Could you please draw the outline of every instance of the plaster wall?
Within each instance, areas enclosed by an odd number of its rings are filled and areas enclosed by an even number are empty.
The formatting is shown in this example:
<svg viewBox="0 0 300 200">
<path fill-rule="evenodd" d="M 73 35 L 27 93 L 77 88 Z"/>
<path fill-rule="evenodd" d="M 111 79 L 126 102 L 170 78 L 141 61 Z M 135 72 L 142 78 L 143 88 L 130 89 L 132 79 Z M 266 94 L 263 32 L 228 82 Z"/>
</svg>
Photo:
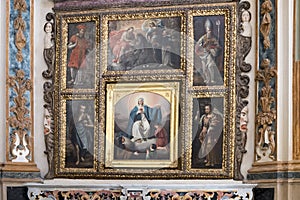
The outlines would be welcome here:
<svg viewBox="0 0 300 200">
<path fill-rule="evenodd" d="M 0 1 L 0 11 L 1 15 L 0 20 L 0 50 L 1 48 L 0 55 L 0 71 L 1 69 L 0 78 L 0 139 L 1 137 L 0 144 L 0 163 L 5 161 L 5 150 L 6 142 L 5 131 L 6 111 L 6 103 L 5 86 L 6 78 L 5 74 L 6 68 L 6 20 L 6 1 Z"/>
<path fill-rule="evenodd" d="M 293 0 L 287 1 L 277 1 L 278 6 L 277 15 L 277 34 L 278 32 L 277 40 L 278 62 L 277 68 L 278 72 L 278 76 L 277 107 L 277 154 L 279 161 L 283 161 L 292 160 L 292 143 L 293 145 L 292 136 L 292 87 L 293 55 Z"/>
<path fill-rule="evenodd" d="M 43 126 L 44 120 L 44 111 L 43 107 L 44 103 L 43 96 L 43 84 L 45 80 L 42 76 L 42 72 L 48 68 L 44 60 L 43 54 L 44 46 L 44 35 L 45 33 L 43 28 L 46 21 L 45 17 L 48 12 L 52 12 L 52 9 L 54 5 L 52 1 L 48 0 L 35 0 L 34 3 L 34 37 L 34 111 L 35 109 L 34 116 L 35 144 L 35 148 L 34 155 L 37 166 L 40 169 L 42 177 L 47 173 L 48 169 L 47 158 L 45 154 L 44 155 L 45 147 Z"/>
</svg>

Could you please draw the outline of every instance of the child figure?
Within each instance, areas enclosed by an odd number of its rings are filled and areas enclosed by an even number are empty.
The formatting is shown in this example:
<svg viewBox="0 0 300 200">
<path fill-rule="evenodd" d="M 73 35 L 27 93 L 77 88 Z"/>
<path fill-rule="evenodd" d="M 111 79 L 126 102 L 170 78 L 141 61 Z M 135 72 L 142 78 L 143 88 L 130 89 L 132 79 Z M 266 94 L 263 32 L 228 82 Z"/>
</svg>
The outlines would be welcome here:
<svg viewBox="0 0 300 200">
<path fill-rule="evenodd" d="M 167 146 L 168 142 L 168 138 L 166 130 L 159 124 L 158 124 L 154 126 L 156 129 L 154 134 L 156 138 L 156 143 L 157 149 L 163 149 L 167 150 L 166 144 Z"/>
<path fill-rule="evenodd" d="M 149 149 L 146 150 L 146 157 L 147 161 L 149 159 L 157 159 L 157 150 L 156 152 L 157 148 L 156 144 L 151 144 L 149 148 Z"/>
</svg>

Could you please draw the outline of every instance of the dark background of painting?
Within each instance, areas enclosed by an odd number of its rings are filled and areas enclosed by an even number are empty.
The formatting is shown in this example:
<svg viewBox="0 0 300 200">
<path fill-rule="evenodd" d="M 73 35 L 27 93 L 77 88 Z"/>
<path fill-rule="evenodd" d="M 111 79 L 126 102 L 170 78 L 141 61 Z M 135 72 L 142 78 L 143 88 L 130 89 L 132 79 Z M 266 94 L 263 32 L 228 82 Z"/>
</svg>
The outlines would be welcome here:
<svg viewBox="0 0 300 200">
<path fill-rule="evenodd" d="M 212 106 L 213 111 L 217 110 L 217 113 L 221 115 L 224 120 L 224 98 L 214 97 L 212 98 L 194 98 L 193 101 L 193 113 L 192 134 L 192 168 L 208 168 L 202 163 L 197 162 L 198 153 L 201 147 L 201 145 L 199 141 L 198 135 L 201 131 L 199 124 L 200 119 L 203 114 L 205 113 L 204 109 L 206 104 L 211 104 Z M 196 114 L 197 116 L 197 111 L 199 111 L 198 119 L 196 120 L 195 121 Z M 220 140 L 223 141 L 223 134 L 220 135 Z M 220 168 L 223 166 L 216 166 L 216 168 Z"/>
<path fill-rule="evenodd" d="M 218 65 L 218 69 L 220 73 L 221 78 L 224 82 L 224 54 L 225 42 L 224 44 L 225 38 L 225 19 L 224 15 L 217 15 L 213 16 L 196 16 L 193 18 L 194 36 L 194 47 L 196 43 L 200 38 L 200 37 L 207 33 L 204 26 L 207 19 L 208 18 L 211 20 L 213 27 L 212 31 L 214 36 L 218 39 L 218 28 L 216 24 L 216 20 L 220 20 L 219 33 L 219 43 L 222 48 L 222 49 L 219 54 L 220 55 L 216 57 L 216 64 Z M 201 75 L 194 69 L 194 73 L 193 84 L 195 86 L 200 86 L 205 85 L 205 84 Z M 198 56 L 194 53 L 194 68 L 199 66 L 201 62 Z M 193 48 L 193 52 L 195 52 L 194 50 Z"/>
<path fill-rule="evenodd" d="M 66 105 L 66 163 L 65 161 L 66 165 L 65 167 L 70 168 L 91 168 L 93 167 L 94 147 L 95 149 L 94 140 L 94 128 L 89 128 L 89 133 L 91 134 L 87 136 L 88 140 L 88 150 L 85 156 L 85 161 L 81 162 L 77 166 L 75 165 L 76 159 L 76 152 L 75 147 L 71 140 L 72 134 L 73 134 L 72 129 L 74 122 L 74 117 L 78 111 L 80 105 L 85 105 L 86 107 L 86 113 L 88 113 L 91 118 L 92 122 L 94 122 L 94 101 L 92 100 L 67 100 Z M 95 128 L 95 123 L 94 126 Z"/>
<path fill-rule="evenodd" d="M 180 17 L 172 17 L 168 18 L 159 18 L 136 20 L 121 20 L 117 21 L 113 20 L 109 21 L 108 26 L 109 26 L 108 41 L 108 71 L 115 71 L 140 70 L 163 69 L 180 69 L 181 65 L 181 24 Z M 111 44 L 111 32 L 114 35 L 119 35 L 115 33 L 126 31 L 130 27 L 134 27 L 134 31 L 137 37 L 138 35 L 143 38 L 144 43 L 145 47 L 133 47 L 133 50 L 126 53 L 121 56 L 118 64 L 111 62 L 116 58 L 113 54 L 113 50 Z M 158 46 L 154 46 L 147 38 L 147 33 L 142 27 L 143 23 L 150 20 L 153 21 L 162 21 L 157 24 L 158 34 L 156 34 L 157 38 L 155 40 L 159 41 Z M 171 56 L 171 61 L 173 65 L 163 65 L 162 56 L 162 51 L 163 47 L 167 44 L 171 46 L 170 52 Z M 160 34 L 166 29 L 173 30 L 171 39 L 172 38 L 176 40 L 168 43 L 167 42 L 169 40 L 164 37 Z"/>
</svg>

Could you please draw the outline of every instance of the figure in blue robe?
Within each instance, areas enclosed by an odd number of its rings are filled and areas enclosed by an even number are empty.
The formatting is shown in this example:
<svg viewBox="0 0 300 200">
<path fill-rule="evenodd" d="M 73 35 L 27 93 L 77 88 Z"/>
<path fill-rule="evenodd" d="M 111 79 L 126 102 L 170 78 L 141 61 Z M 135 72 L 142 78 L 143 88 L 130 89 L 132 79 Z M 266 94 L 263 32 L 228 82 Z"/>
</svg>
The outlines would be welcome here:
<svg viewBox="0 0 300 200">
<path fill-rule="evenodd" d="M 162 118 L 161 109 L 159 106 L 151 108 L 149 106 L 145 105 L 144 104 L 144 99 L 139 97 L 138 101 L 138 105 L 133 108 L 130 113 L 127 129 L 127 133 L 130 138 L 134 141 L 147 140 L 145 139 L 150 138 L 154 136 L 154 124 L 162 123 L 161 122 Z"/>
</svg>

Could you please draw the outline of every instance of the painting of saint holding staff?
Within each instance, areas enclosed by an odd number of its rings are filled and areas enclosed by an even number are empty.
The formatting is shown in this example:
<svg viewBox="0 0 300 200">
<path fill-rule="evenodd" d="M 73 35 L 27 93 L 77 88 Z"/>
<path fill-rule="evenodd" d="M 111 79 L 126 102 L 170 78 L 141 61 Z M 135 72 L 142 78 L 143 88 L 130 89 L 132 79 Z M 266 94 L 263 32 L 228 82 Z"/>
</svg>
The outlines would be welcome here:
<svg viewBox="0 0 300 200">
<path fill-rule="evenodd" d="M 224 77 L 224 67 L 223 62 L 224 58 L 223 54 L 224 40 L 224 17 L 220 16 L 203 16 L 199 17 L 194 17 L 194 38 L 195 42 L 194 53 L 194 71 L 193 86 L 202 86 L 223 85 Z"/>
</svg>

